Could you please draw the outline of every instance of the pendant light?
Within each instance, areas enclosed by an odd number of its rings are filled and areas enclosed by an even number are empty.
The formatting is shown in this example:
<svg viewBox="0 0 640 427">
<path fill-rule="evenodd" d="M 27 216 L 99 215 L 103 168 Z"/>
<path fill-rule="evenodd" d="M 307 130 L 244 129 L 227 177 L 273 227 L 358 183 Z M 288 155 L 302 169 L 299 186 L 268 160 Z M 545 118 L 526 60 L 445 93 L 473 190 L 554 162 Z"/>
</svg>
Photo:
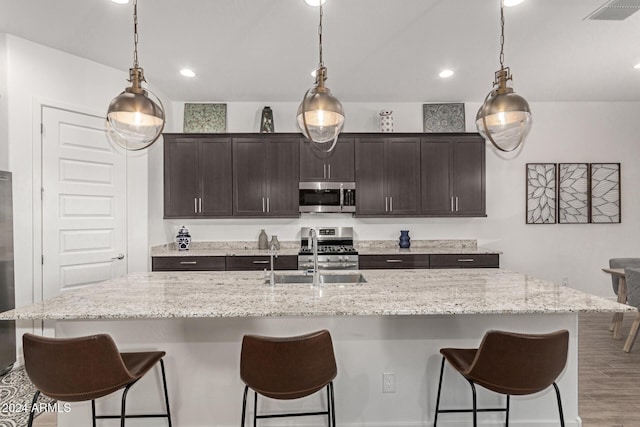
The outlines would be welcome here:
<svg viewBox="0 0 640 427">
<path fill-rule="evenodd" d="M 142 82 L 146 82 L 143 69 L 139 67 L 137 47 L 138 43 L 137 20 L 137 0 L 133 0 L 134 16 L 134 67 L 129 69 L 129 81 L 132 87 L 128 87 L 112 100 L 108 108 L 106 128 L 109 136 L 112 140 L 125 149 L 134 151 L 146 148 L 155 142 L 160 136 L 165 124 L 165 115 L 162 103 L 156 95 L 142 87 Z"/>
<path fill-rule="evenodd" d="M 315 86 L 307 91 L 297 111 L 297 124 L 305 136 L 321 150 L 328 152 L 334 148 L 339 134 L 343 128 L 345 117 L 343 108 L 339 100 L 332 95 L 330 89 L 323 84 L 327 78 L 327 70 L 323 63 L 322 48 L 322 28 L 323 6 L 320 2 L 319 9 L 320 13 L 319 34 L 319 64 L 315 74 Z"/>
<path fill-rule="evenodd" d="M 532 121 L 530 109 L 526 100 L 515 93 L 511 87 L 507 87 L 507 82 L 512 79 L 509 67 L 504 67 L 504 0 L 500 0 L 501 4 L 500 69 L 495 73 L 494 88 L 488 95 L 476 116 L 476 125 L 479 132 L 485 139 L 490 141 L 498 150 L 505 152 L 512 152 L 521 145 L 530 130 Z"/>
</svg>

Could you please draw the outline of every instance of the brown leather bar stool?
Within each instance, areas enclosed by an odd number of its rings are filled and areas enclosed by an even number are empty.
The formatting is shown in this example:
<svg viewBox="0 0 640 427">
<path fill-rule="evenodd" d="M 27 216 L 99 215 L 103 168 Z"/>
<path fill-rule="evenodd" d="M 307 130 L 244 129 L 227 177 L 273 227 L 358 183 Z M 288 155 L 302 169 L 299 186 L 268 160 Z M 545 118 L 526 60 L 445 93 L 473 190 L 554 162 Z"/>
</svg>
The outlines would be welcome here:
<svg viewBox="0 0 640 427">
<path fill-rule="evenodd" d="M 508 427 L 510 399 L 510 395 L 527 395 L 539 392 L 553 385 L 557 400 L 561 425 L 565 426 L 559 389 L 555 381 L 566 365 L 569 334 L 566 329 L 547 334 L 522 334 L 498 331 L 490 331 L 486 333 L 478 349 L 443 348 L 439 351 L 443 355 L 441 367 L 434 422 L 437 427 L 438 413 L 473 412 L 473 425 L 477 427 L 477 412 L 501 411 L 506 413 L 506 423 Z M 439 409 L 445 358 L 469 383 L 472 389 L 473 409 Z M 477 409 L 475 384 L 507 396 L 505 408 Z"/>
<path fill-rule="evenodd" d="M 160 417 L 167 418 L 169 427 L 172 427 L 164 364 L 162 359 L 165 355 L 165 351 L 159 351 L 128 353 L 120 353 L 111 337 L 105 334 L 63 339 L 42 337 L 27 333 L 23 335 L 23 348 L 26 372 L 36 388 L 31 407 L 34 408 L 40 393 L 62 402 L 77 402 L 91 400 L 93 427 L 98 419 L 121 419 L 121 427 L 125 427 L 125 418 L 153 418 Z M 132 385 L 145 375 L 157 362 L 160 362 L 166 409 L 166 414 L 125 415 L 127 393 Z M 108 395 L 123 388 L 121 415 L 96 415 L 95 406 L 95 399 Z M 34 413 L 32 409 L 28 423 L 29 427 L 33 424 Z"/>
<path fill-rule="evenodd" d="M 244 390 L 241 427 L 244 427 L 245 420 L 248 388 L 254 389 L 254 427 L 257 419 L 296 416 L 327 415 L 328 425 L 335 427 L 335 414 L 333 380 L 336 376 L 337 370 L 331 337 L 327 330 L 319 331 L 299 336 L 277 338 L 252 335 L 245 335 L 242 344 L 240 367 L 240 377 L 246 385 Z M 324 388 L 327 392 L 327 411 L 321 411 L 257 415 L 258 394 L 274 399 L 283 400 L 298 399 L 312 394 Z"/>
</svg>

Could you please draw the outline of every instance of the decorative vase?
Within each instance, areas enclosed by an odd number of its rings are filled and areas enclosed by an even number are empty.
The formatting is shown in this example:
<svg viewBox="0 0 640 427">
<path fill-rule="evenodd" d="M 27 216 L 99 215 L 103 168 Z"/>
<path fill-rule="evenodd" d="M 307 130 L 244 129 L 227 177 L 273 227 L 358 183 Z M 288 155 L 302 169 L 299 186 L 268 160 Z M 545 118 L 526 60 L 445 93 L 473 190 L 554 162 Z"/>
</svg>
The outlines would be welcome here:
<svg viewBox="0 0 640 427">
<path fill-rule="evenodd" d="M 262 111 L 261 120 L 260 133 L 273 133 L 274 129 L 273 112 L 269 106 L 265 106 Z"/>
<path fill-rule="evenodd" d="M 379 113 L 379 132 L 385 133 L 389 133 L 393 132 L 393 110 L 381 110 Z"/>
<path fill-rule="evenodd" d="M 188 250 L 190 245 L 191 237 L 188 230 L 185 226 L 182 226 L 178 233 L 176 237 L 176 241 L 178 249 L 178 250 L 183 251 Z"/>
<path fill-rule="evenodd" d="M 275 250 L 279 250 L 280 248 L 280 243 L 277 237 L 277 235 L 272 235 L 271 240 L 269 244 L 269 248 Z"/>
<path fill-rule="evenodd" d="M 409 248 L 410 246 L 410 240 L 409 231 L 407 230 L 401 230 L 400 232 L 399 245 L 400 248 Z"/>
<path fill-rule="evenodd" d="M 262 229 L 259 235 L 258 240 L 258 249 L 268 249 L 269 245 L 268 244 L 268 238 L 266 233 L 264 229 Z"/>
</svg>

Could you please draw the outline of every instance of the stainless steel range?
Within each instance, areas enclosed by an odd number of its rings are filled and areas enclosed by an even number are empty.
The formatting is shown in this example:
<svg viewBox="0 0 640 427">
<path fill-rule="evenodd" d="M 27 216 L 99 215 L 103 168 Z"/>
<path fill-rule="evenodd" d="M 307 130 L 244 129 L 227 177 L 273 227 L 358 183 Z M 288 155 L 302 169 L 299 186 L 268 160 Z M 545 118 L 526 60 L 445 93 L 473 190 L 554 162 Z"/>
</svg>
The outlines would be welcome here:
<svg viewBox="0 0 640 427">
<path fill-rule="evenodd" d="M 353 245 L 353 227 L 318 227 L 313 229 L 315 229 L 317 237 L 317 259 L 317 265 L 319 269 L 332 270 L 358 270 L 358 254 Z M 312 228 L 304 226 L 301 230 L 301 247 L 298 257 L 298 270 L 308 270 L 314 268 L 314 256 L 312 246 L 312 242 L 309 241 L 309 236 Z"/>
</svg>

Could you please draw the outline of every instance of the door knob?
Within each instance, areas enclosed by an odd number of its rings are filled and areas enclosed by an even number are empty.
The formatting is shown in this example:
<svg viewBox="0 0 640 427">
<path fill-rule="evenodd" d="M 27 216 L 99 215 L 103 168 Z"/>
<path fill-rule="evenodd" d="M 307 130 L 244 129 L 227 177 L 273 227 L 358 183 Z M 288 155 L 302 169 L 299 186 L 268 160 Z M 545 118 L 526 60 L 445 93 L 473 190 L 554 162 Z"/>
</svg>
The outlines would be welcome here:
<svg viewBox="0 0 640 427">
<path fill-rule="evenodd" d="M 121 260 L 125 258 L 125 255 L 121 253 L 116 256 L 117 257 L 113 257 L 110 259 L 115 260 Z"/>
</svg>

